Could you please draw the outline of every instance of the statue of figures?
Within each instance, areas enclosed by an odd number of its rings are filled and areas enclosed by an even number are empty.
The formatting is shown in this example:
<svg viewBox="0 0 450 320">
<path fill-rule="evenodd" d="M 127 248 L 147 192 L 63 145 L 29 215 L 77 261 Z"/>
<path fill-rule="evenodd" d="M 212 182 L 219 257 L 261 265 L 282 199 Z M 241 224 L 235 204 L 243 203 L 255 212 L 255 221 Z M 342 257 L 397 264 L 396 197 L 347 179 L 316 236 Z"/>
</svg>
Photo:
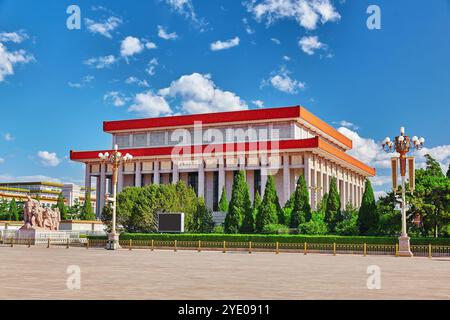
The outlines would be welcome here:
<svg viewBox="0 0 450 320">
<path fill-rule="evenodd" d="M 42 229 L 46 230 L 55 231 L 59 229 L 60 217 L 60 213 L 58 209 L 45 208 L 41 206 L 39 202 L 27 196 L 27 200 L 24 205 L 24 219 L 25 225 L 20 229 Z"/>
</svg>

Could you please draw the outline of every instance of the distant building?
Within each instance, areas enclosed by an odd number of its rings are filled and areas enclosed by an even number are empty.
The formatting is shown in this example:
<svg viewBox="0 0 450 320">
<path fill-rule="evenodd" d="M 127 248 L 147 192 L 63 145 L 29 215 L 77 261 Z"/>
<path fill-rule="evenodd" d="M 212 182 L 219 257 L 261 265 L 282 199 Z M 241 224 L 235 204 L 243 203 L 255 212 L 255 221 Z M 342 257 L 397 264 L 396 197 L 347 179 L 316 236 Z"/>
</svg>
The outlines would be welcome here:
<svg viewBox="0 0 450 320">
<path fill-rule="evenodd" d="M 353 145 L 351 140 L 301 106 L 288 107 L 226 112 L 206 114 L 173 116 L 167 117 L 104 122 L 103 126 L 104 132 L 111 134 L 111 146 L 118 145 L 121 152 L 133 155 L 133 161 L 120 167 L 118 179 L 118 188 L 119 192 L 128 186 L 143 186 L 151 184 L 162 184 L 175 183 L 180 180 L 193 187 L 198 196 L 204 196 L 207 206 L 216 211 L 222 188 L 226 189 L 228 198 L 230 199 L 234 173 L 240 170 L 246 170 L 246 177 L 252 200 L 256 192 L 263 195 L 268 174 L 274 177 L 281 205 L 287 201 L 295 189 L 298 176 L 303 175 L 310 190 L 310 202 L 313 208 L 322 200 L 323 195 L 329 191 L 331 178 L 337 178 L 337 187 L 340 193 L 342 206 L 350 203 L 356 207 L 360 206 L 366 177 L 375 176 L 376 170 L 348 154 Z M 85 164 L 85 185 L 90 187 L 93 181 L 97 187 L 97 213 L 104 207 L 106 194 L 111 193 L 111 183 L 112 169 L 111 165 L 102 163 L 98 155 L 111 150 L 102 149 L 89 151 L 71 151 L 70 159 Z"/>
<path fill-rule="evenodd" d="M 57 203 L 58 196 L 62 193 L 65 199 L 66 205 L 71 206 L 75 205 L 77 203 L 84 204 L 85 196 L 85 187 L 81 187 L 74 184 L 64 184 L 52 182 L 44 182 L 6 182 L 0 183 L 0 199 L 4 199 L 8 201 L 14 199 L 17 201 L 25 201 L 27 196 L 29 196 L 34 199 L 38 199 L 43 206 L 51 206 Z M 92 190 L 91 201 L 95 209 L 95 203 L 96 199 L 95 194 L 95 189 Z"/>
</svg>

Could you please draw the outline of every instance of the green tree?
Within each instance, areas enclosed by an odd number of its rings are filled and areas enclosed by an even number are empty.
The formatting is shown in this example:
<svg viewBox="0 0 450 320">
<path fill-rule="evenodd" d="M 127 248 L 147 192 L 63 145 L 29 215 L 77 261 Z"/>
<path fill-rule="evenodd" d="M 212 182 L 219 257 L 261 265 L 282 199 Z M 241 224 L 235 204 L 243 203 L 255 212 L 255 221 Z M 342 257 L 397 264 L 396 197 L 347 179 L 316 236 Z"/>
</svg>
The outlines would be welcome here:
<svg viewBox="0 0 450 320">
<path fill-rule="evenodd" d="M 408 197 L 411 207 L 410 213 L 412 217 L 420 215 L 422 223 L 420 227 L 422 235 L 427 236 L 432 235 L 436 237 L 446 234 L 447 225 L 450 223 L 450 179 L 443 174 L 438 162 L 429 155 L 425 155 L 427 160 L 426 165 L 426 169 L 418 169 L 415 173 L 416 179 L 415 183 L 416 187 L 413 195 Z"/>
<path fill-rule="evenodd" d="M 256 217 L 256 223 L 255 227 L 257 232 L 261 233 L 266 225 L 273 224 L 285 224 L 279 221 L 279 217 L 283 216 L 283 212 L 279 203 L 279 199 L 277 194 L 274 180 L 273 176 L 268 176 L 267 182 L 265 188 L 264 196 Z"/>
<path fill-rule="evenodd" d="M 187 232 L 195 231 L 189 229 L 194 225 L 193 217 L 197 210 L 198 199 L 193 188 L 185 185 L 183 181 L 180 181 L 176 184 L 167 184 L 156 185 L 154 184 L 143 187 L 128 187 L 118 194 L 117 215 L 117 225 L 120 225 L 126 232 L 133 232 L 148 233 L 157 231 L 157 217 L 158 213 L 182 212 L 185 213 L 185 224 Z"/>
<path fill-rule="evenodd" d="M 376 204 L 377 206 L 377 211 L 379 216 L 379 220 L 377 228 L 377 234 L 381 235 L 392 236 L 398 235 L 401 228 L 401 215 L 399 211 L 395 209 L 395 194 L 391 191 L 385 196 L 379 198 Z"/>
<path fill-rule="evenodd" d="M 326 211 L 328 199 L 328 193 L 324 193 L 324 194 L 319 204 L 318 205 L 317 211 L 319 211 L 323 213 L 327 212 Z"/>
<path fill-rule="evenodd" d="M 450 178 L 450 165 L 449 163 L 448 169 L 446 175 L 447 178 Z"/>
<path fill-rule="evenodd" d="M 358 219 L 358 210 L 355 208 L 349 203 L 341 214 L 342 216 L 342 221 L 338 222 L 336 226 L 335 230 L 338 235 L 349 236 L 354 236 L 359 234 Z"/>
<path fill-rule="evenodd" d="M 333 177 L 330 182 L 330 188 L 329 193 L 327 199 L 325 214 L 325 221 L 327 224 L 330 231 L 334 232 L 336 224 L 339 222 L 340 216 L 340 210 L 341 206 L 340 195 L 337 189 L 337 181 L 335 177 Z"/>
<path fill-rule="evenodd" d="M 4 199 L 0 199 L 0 220 L 9 220 L 9 206 L 8 201 Z"/>
<path fill-rule="evenodd" d="M 109 203 L 105 205 L 102 210 L 101 217 L 100 215 L 101 220 L 106 227 L 106 232 L 110 233 L 111 231 L 112 233 L 112 219 L 113 211 L 112 207 Z"/>
<path fill-rule="evenodd" d="M 222 190 L 221 198 L 220 199 L 218 206 L 219 211 L 222 212 L 228 212 L 228 203 L 226 191 L 225 185 Z"/>
<path fill-rule="evenodd" d="M 253 204 L 253 210 L 255 217 L 256 215 L 258 210 L 262 202 L 261 196 L 260 195 L 258 191 L 255 194 L 255 196 Z"/>
<path fill-rule="evenodd" d="M 328 232 L 328 227 L 325 221 L 324 222 L 325 214 L 319 211 L 313 211 L 312 214 L 311 219 L 307 222 L 300 224 L 298 229 L 300 234 L 315 235 L 326 235 Z"/>
<path fill-rule="evenodd" d="M 309 194 L 305 179 L 302 174 L 298 179 L 296 188 L 294 192 L 294 196 L 293 207 L 291 214 L 290 223 L 290 228 L 298 228 L 299 224 L 307 222 L 311 219 L 311 209 L 309 201 Z"/>
<path fill-rule="evenodd" d="M 19 221 L 19 211 L 17 205 L 16 200 L 13 198 L 9 204 L 9 211 L 8 209 L 9 217 L 8 221 Z"/>
<path fill-rule="evenodd" d="M 373 190 L 371 184 L 371 182 L 367 179 L 365 183 L 365 188 L 362 199 L 361 204 L 358 215 L 358 225 L 359 231 L 361 235 L 369 235 L 374 233 L 377 227 L 379 220 L 379 214 L 376 207 L 375 198 Z"/>
<path fill-rule="evenodd" d="M 67 208 L 65 204 L 65 200 L 62 193 L 60 193 L 57 200 L 56 208 L 58 208 L 60 212 L 61 221 L 62 220 L 67 220 Z"/>
<path fill-rule="evenodd" d="M 81 208 L 80 217 L 81 220 L 86 220 L 91 221 L 96 220 L 96 217 L 92 207 L 91 200 L 91 194 L 89 189 L 87 189 L 85 193 L 85 199 L 83 207 Z"/>
<path fill-rule="evenodd" d="M 199 233 L 211 233 L 213 230 L 215 225 L 213 219 L 212 213 L 210 209 L 206 205 L 203 197 L 199 197 L 198 202 L 197 209 L 193 215 L 190 228 L 190 232 Z"/>
<path fill-rule="evenodd" d="M 431 155 L 427 154 L 425 155 L 426 161 L 426 171 L 429 175 L 437 177 L 443 177 L 444 175 L 442 171 L 441 167 L 438 161 L 435 160 Z"/>
<path fill-rule="evenodd" d="M 226 214 L 224 225 L 224 229 L 225 233 L 234 234 L 239 232 L 242 226 L 242 222 L 245 215 L 251 214 L 251 203 L 248 186 L 246 182 L 245 175 L 245 171 L 240 171 L 235 174 L 233 182 L 231 201 L 230 200 L 227 216 Z"/>
</svg>

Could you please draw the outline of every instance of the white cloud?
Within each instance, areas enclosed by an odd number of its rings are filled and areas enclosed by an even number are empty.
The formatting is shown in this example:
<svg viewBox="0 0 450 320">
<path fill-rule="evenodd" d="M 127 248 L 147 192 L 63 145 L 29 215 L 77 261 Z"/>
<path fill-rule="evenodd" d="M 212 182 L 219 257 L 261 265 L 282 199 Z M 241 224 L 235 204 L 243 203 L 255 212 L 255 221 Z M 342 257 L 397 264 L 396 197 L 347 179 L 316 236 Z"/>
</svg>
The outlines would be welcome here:
<svg viewBox="0 0 450 320">
<path fill-rule="evenodd" d="M 441 164 L 441 167 L 444 173 L 444 175 L 447 171 L 450 164 L 450 145 L 440 145 L 442 146 L 438 146 L 430 148 L 425 147 L 418 151 L 417 152 L 416 162 L 418 163 L 416 167 L 425 167 L 425 160 L 424 155 L 429 154 Z"/>
<path fill-rule="evenodd" d="M 263 0 L 259 1 L 255 0 L 251 0 L 246 3 L 247 9 L 250 12 L 254 15 L 257 21 L 261 21 L 265 18 L 268 26 L 278 20 L 285 19 L 294 19 L 302 27 L 308 30 L 312 30 L 316 28 L 319 22 L 323 24 L 329 22 L 338 21 L 341 17 L 332 4 L 330 0 Z"/>
<path fill-rule="evenodd" d="M 232 92 L 222 90 L 215 85 L 209 74 L 204 74 L 194 73 L 190 75 L 184 75 L 177 80 L 173 81 L 169 87 L 162 89 L 158 92 L 161 96 L 174 98 L 178 96 L 181 100 L 181 107 L 185 113 L 202 113 L 223 111 L 242 110 L 248 108 L 247 104 L 238 96 Z"/>
<path fill-rule="evenodd" d="M 283 60 L 288 61 L 289 61 L 292 59 L 288 56 L 284 55 L 283 58 Z"/>
<path fill-rule="evenodd" d="M 174 10 L 180 14 L 185 16 L 194 20 L 196 20 L 196 16 L 193 5 L 191 0 L 166 0 L 166 3 Z"/>
<path fill-rule="evenodd" d="M 113 64 L 117 62 L 117 58 L 112 55 L 108 55 L 106 56 L 94 57 L 89 59 L 84 62 L 84 64 L 88 65 L 97 69 L 103 69 L 109 67 Z"/>
<path fill-rule="evenodd" d="M 249 24 L 247 19 L 245 18 L 243 18 L 242 21 L 243 22 L 246 33 L 250 35 L 255 33 L 255 31 Z"/>
<path fill-rule="evenodd" d="M 68 86 L 72 88 L 76 88 L 79 89 L 85 87 L 95 79 L 94 76 L 88 75 L 81 79 L 81 82 L 76 83 L 70 82 L 68 82 Z"/>
<path fill-rule="evenodd" d="M 143 51 L 144 47 L 144 46 L 139 39 L 131 36 L 127 36 L 121 43 L 121 56 L 126 58 L 127 57 L 132 56 L 139 53 Z"/>
<path fill-rule="evenodd" d="M 211 43 L 210 48 L 213 51 L 217 51 L 231 48 L 239 45 L 240 41 L 239 37 L 235 37 L 235 38 L 228 40 L 224 41 L 220 41 L 220 40 L 213 43 Z"/>
<path fill-rule="evenodd" d="M 11 133 L 5 133 L 4 136 L 4 140 L 9 142 L 14 140 L 15 139 Z"/>
<path fill-rule="evenodd" d="M 135 96 L 134 100 L 134 104 L 129 107 L 128 111 L 136 113 L 144 117 L 158 117 L 158 116 L 171 114 L 171 109 L 164 97 L 155 94 L 150 91 L 146 92 L 140 93 Z"/>
<path fill-rule="evenodd" d="M 122 23 L 122 19 L 112 16 L 106 20 L 102 22 L 96 22 L 90 19 L 85 19 L 85 22 L 87 27 L 90 32 L 95 34 L 99 34 L 108 38 L 112 38 L 112 32 Z"/>
<path fill-rule="evenodd" d="M 26 64 L 35 60 L 33 56 L 29 54 L 24 50 L 12 51 L 8 51 L 8 48 L 2 43 L 0 43 L 0 82 L 4 81 L 6 77 L 14 74 L 14 66 L 17 64 Z"/>
<path fill-rule="evenodd" d="M 125 97 L 120 93 L 116 91 L 112 91 L 108 92 L 104 95 L 103 100 L 117 107 L 120 107 L 126 104 L 127 98 Z"/>
<path fill-rule="evenodd" d="M 252 100 L 252 103 L 256 106 L 260 108 L 263 108 L 264 106 L 264 102 L 261 100 Z"/>
<path fill-rule="evenodd" d="M 349 121 L 345 120 L 340 120 L 342 121 L 334 122 L 332 123 L 337 124 L 340 126 L 345 127 L 351 129 L 355 131 L 359 129 L 359 127 L 353 123 Z"/>
<path fill-rule="evenodd" d="M 145 80 L 141 80 L 136 77 L 132 76 L 131 76 L 125 80 L 125 83 L 128 84 L 135 84 L 139 86 L 140 87 L 149 87 L 149 86 L 148 82 L 144 79 Z"/>
<path fill-rule="evenodd" d="M 61 162 L 62 161 L 58 158 L 56 153 L 52 153 L 47 151 L 39 151 L 37 154 L 41 161 L 41 164 L 48 167 L 54 167 L 58 166 Z"/>
<path fill-rule="evenodd" d="M 279 39 L 275 38 L 271 38 L 271 41 L 278 45 L 282 44 L 281 43 L 281 41 Z"/>
<path fill-rule="evenodd" d="M 380 176 L 378 175 L 376 176 L 368 178 L 370 179 L 373 186 L 376 187 L 386 185 L 392 182 L 391 176 Z"/>
<path fill-rule="evenodd" d="M 278 72 L 272 72 L 271 76 L 268 80 L 263 80 L 261 85 L 263 86 L 270 85 L 276 89 L 283 92 L 291 94 L 297 93 L 298 89 L 305 89 L 305 83 L 291 78 L 290 75 L 290 71 L 283 66 Z"/>
<path fill-rule="evenodd" d="M 20 31 L 14 32 L 1 32 L 0 35 L 0 42 L 7 42 L 20 43 L 29 38 L 25 31 L 21 30 Z"/>
<path fill-rule="evenodd" d="M 348 128 L 344 127 L 339 127 L 338 131 L 353 141 L 353 147 L 348 153 L 363 162 L 376 168 L 390 168 L 391 163 L 390 158 L 396 154 L 389 154 L 383 151 L 381 146 L 381 142 L 376 142 L 374 139 L 361 137 L 358 133 Z"/>
<path fill-rule="evenodd" d="M 317 36 L 303 36 L 299 41 L 299 45 L 302 50 L 309 55 L 314 55 L 315 51 L 326 47 L 323 43 L 320 42 Z"/>
<path fill-rule="evenodd" d="M 156 49 L 157 47 L 158 46 L 154 43 L 150 41 L 145 41 L 145 47 L 148 49 Z"/>
<path fill-rule="evenodd" d="M 155 75 L 156 71 L 155 70 L 158 65 L 158 60 L 155 58 L 154 58 L 150 60 L 146 69 L 146 72 L 151 76 Z"/>
<path fill-rule="evenodd" d="M 158 25 L 158 36 L 163 39 L 168 40 L 174 40 L 178 38 L 178 36 L 175 32 L 169 33 L 165 30 L 162 26 Z"/>
</svg>

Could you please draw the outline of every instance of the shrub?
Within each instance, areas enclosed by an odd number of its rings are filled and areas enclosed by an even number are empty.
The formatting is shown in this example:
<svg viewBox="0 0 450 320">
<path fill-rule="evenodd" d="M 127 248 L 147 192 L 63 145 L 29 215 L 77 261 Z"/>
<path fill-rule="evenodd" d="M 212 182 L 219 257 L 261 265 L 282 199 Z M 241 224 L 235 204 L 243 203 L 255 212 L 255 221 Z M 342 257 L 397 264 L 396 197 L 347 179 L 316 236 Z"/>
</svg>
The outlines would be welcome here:
<svg viewBox="0 0 450 320">
<path fill-rule="evenodd" d="M 280 224 L 269 224 L 265 226 L 264 227 L 262 231 L 263 234 L 289 234 L 289 229 L 286 225 Z"/>
<path fill-rule="evenodd" d="M 213 229 L 212 233 L 217 234 L 224 234 L 224 229 L 223 225 L 217 225 L 219 226 L 215 226 Z"/>
<path fill-rule="evenodd" d="M 228 203 L 226 189 L 224 185 L 222 192 L 220 200 L 218 206 L 218 210 L 221 212 L 228 212 L 229 205 Z"/>
<path fill-rule="evenodd" d="M 267 182 L 265 187 L 265 191 L 264 195 L 263 200 L 259 208 L 256 219 L 256 232 L 262 232 L 265 225 L 281 223 L 285 222 L 279 220 L 284 220 L 283 212 L 279 203 L 279 199 L 277 194 L 274 180 L 273 176 L 268 176 Z"/>
<path fill-rule="evenodd" d="M 171 241 L 175 240 L 184 241 L 214 241 L 221 242 L 225 241 L 236 242 L 249 242 L 247 241 L 270 243 L 278 242 L 283 243 L 301 243 L 305 242 L 312 243 L 324 243 L 355 244 L 380 244 L 393 245 L 398 243 L 398 237 L 355 236 L 318 235 L 291 235 L 285 234 L 279 235 L 257 234 L 252 235 L 234 234 L 159 234 L 155 233 L 151 234 L 133 233 L 135 234 L 124 233 L 120 235 L 120 240 L 146 240 Z M 415 237 L 411 237 L 411 245 L 426 245 L 430 244 L 437 245 L 450 245 L 450 238 Z M 89 236 L 90 239 L 105 239 L 105 237 L 99 237 Z"/>
<path fill-rule="evenodd" d="M 374 193 L 371 184 L 369 180 L 366 180 L 365 185 L 365 190 L 363 194 L 361 205 L 358 216 L 358 226 L 360 235 L 365 235 L 374 234 L 375 230 L 377 227 L 379 220 L 379 216 L 376 205 Z"/>
<path fill-rule="evenodd" d="M 307 222 L 311 219 L 311 209 L 309 201 L 309 194 L 304 176 L 302 174 L 298 180 L 296 188 L 294 192 L 294 197 L 291 216 L 289 222 L 290 220 L 290 228 L 297 228 L 301 224 Z"/>
<path fill-rule="evenodd" d="M 313 212 L 310 220 L 299 225 L 299 232 L 303 234 L 312 235 L 324 235 L 328 233 L 328 227 L 324 220 L 324 214 L 320 212 Z"/>
<path fill-rule="evenodd" d="M 341 206 L 340 195 L 337 189 L 337 181 L 335 177 L 333 177 L 330 182 L 330 189 L 328 194 L 326 207 L 325 214 L 325 221 L 327 224 L 330 231 L 333 232 L 338 221 L 339 223 L 340 210 Z"/>
<path fill-rule="evenodd" d="M 198 199 L 197 211 L 193 215 L 189 229 L 191 232 L 202 233 L 209 233 L 213 231 L 214 225 L 211 209 L 207 208 L 203 197 Z"/>
<path fill-rule="evenodd" d="M 357 224 L 358 216 L 358 212 L 351 204 L 347 204 L 346 208 L 341 214 L 341 221 L 337 223 L 335 230 L 336 234 L 341 235 L 358 235 L 359 233 L 358 222 Z"/>
<path fill-rule="evenodd" d="M 224 229 L 226 233 L 238 233 L 243 230 L 252 229 L 250 215 L 252 215 L 251 201 L 250 200 L 248 185 L 245 179 L 245 171 L 240 171 L 235 174 L 233 182 L 232 193 L 231 200 L 229 205 L 228 212 L 225 218 Z M 247 217 L 246 223 L 247 224 L 243 225 L 243 221 L 244 217 Z"/>
</svg>

